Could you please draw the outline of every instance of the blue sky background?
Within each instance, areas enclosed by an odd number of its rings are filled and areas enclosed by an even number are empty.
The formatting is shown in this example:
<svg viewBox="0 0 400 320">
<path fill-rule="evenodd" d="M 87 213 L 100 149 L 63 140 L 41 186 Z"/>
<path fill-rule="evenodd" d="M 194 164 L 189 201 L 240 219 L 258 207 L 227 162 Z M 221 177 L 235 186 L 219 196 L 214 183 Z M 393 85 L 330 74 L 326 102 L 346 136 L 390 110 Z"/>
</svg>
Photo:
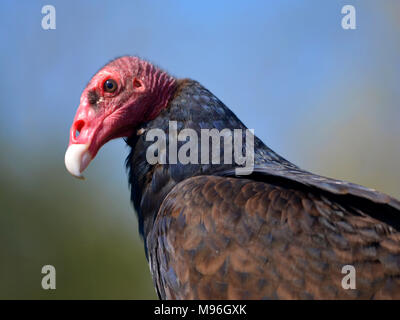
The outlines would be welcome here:
<svg viewBox="0 0 400 320">
<path fill-rule="evenodd" d="M 54 298 L 35 287 L 35 272 L 43 260 L 57 259 L 62 265 L 77 268 L 73 258 L 75 251 L 81 256 L 94 255 L 87 262 L 88 275 L 96 260 L 92 247 L 82 247 L 79 241 L 91 234 L 90 243 L 123 275 L 120 280 L 110 279 L 110 269 L 105 267 L 98 276 L 109 281 L 102 287 L 94 276 L 91 285 L 81 283 L 78 270 L 74 276 L 63 266 L 66 275 L 70 274 L 70 289 L 57 289 L 58 297 L 154 297 L 151 280 L 119 290 L 126 276 L 133 283 L 149 276 L 130 203 L 124 161 L 128 151 L 122 140 L 112 141 L 103 148 L 87 171 L 85 182 L 72 180 L 65 169 L 63 159 L 68 140 L 68 133 L 83 89 L 94 73 L 111 59 L 125 54 L 138 55 L 155 63 L 179 78 L 188 77 L 200 81 L 237 114 L 270 147 L 299 166 L 323 175 L 350 180 L 400 197 L 400 1 L 393 0 L 333 1 L 134 1 L 8 1 L 2 2 L 0 37 L 0 145 L 3 150 L 0 157 L 0 172 L 3 177 L 3 202 L 0 206 L 0 229 L 7 230 L 0 248 L 0 257 L 9 261 L 1 267 L 5 273 L 25 272 L 31 287 L 21 291 L 15 289 L 23 281 L 4 279 L 0 284 L 0 297 Z M 42 30 L 41 25 L 41 7 L 49 3 L 56 7 L 56 30 Z M 341 9 L 347 3 L 356 7 L 357 30 L 341 29 Z M 115 250 L 110 247 L 107 255 L 102 252 L 107 237 L 117 237 L 115 245 L 127 249 L 114 257 Z M 120 258 L 130 256 L 133 249 L 138 257 L 126 258 L 124 271 L 118 270 Z M 30 214 L 32 205 L 40 202 L 38 213 Z M 62 253 L 61 244 L 69 245 L 70 255 Z M 132 269 L 143 277 L 131 278 Z M 81 207 L 88 207 L 88 214 L 82 214 Z M 26 203 L 19 199 L 31 197 Z"/>
</svg>

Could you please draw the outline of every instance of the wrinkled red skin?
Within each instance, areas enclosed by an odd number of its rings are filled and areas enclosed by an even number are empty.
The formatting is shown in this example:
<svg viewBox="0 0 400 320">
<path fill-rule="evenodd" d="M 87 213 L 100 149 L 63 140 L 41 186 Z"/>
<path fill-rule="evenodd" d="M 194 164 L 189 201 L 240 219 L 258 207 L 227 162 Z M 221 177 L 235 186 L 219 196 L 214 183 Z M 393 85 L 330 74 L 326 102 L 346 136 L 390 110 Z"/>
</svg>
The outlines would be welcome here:
<svg viewBox="0 0 400 320">
<path fill-rule="evenodd" d="M 109 140 L 122 137 L 129 137 L 140 123 L 154 119 L 167 104 L 176 87 L 176 80 L 165 72 L 136 57 L 122 57 L 111 62 L 96 73 L 82 93 L 79 106 L 70 130 L 69 144 L 88 144 L 90 156 L 94 158 L 101 147 Z M 110 93 L 104 90 L 104 82 L 111 78 L 117 82 L 116 92 Z M 98 98 L 96 103 L 90 104 L 88 95 L 90 91 L 94 91 Z M 75 134 L 79 130 L 79 135 Z"/>
</svg>

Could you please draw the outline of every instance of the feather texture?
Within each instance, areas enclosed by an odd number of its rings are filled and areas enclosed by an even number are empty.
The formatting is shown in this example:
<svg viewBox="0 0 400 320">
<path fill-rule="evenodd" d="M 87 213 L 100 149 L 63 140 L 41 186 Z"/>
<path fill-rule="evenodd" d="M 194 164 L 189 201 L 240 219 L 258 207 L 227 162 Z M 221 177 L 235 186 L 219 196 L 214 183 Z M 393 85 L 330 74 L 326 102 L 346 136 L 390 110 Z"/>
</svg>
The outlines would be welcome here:
<svg viewBox="0 0 400 320">
<path fill-rule="evenodd" d="M 255 136 L 255 170 L 250 176 L 236 176 L 234 164 L 200 164 L 148 164 L 145 151 L 152 144 L 145 139 L 145 132 L 156 127 L 168 132 L 168 123 L 172 120 L 177 122 L 178 129 L 191 128 L 200 134 L 200 129 L 246 129 L 243 123 L 216 97 L 196 81 L 182 79 L 174 96 L 167 107 L 153 120 L 142 124 L 138 134 L 132 136 L 126 141 L 132 148 L 126 162 L 131 186 L 131 198 L 138 215 L 140 232 L 144 240 L 147 257 L 159 297 L 165 299 L 311 299 L 400 298 L 400 202 L 392 197 L 355 184 L 322 177 L 300 169 L 271 150 Z M 354 265 L 357 277 L 357 290 L 344 290 L 340 284 L 344 276 L 341 272 L 344 265 Z"/>
</svg>

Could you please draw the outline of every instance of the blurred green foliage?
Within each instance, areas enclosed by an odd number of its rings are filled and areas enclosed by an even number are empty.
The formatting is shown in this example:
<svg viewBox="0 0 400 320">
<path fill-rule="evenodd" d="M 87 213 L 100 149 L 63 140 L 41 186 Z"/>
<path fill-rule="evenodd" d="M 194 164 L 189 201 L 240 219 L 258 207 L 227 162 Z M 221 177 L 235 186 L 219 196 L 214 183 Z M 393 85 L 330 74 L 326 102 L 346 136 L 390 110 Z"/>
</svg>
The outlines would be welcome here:
<svg viewBox="0 0 400 320">
<path fill-rule="evenodd" d="M 144 252 L 143 244 L 138 235 L 135 215 L 129 204 L 129 197 L 122 201 L 112 193 L 106 193 L 107 189 L 98 184 L 82 191 L 82 182 L 71 177 L 63 167 L 62 154 L 57 158 L 53 156 L 39 156 L 27 157 L 22 151 L 13 150 L 0 143 L 0 149 L 15 161 L 5 163 L 5 156 L 0 159 L 0 299 L 152 299 L 156 297 Z M 56 290 L 43 290 L 41 286 L 41 268 L 47 264 L 55 265 L 56 271 Z M 20 161 L 35 162 L 40 165 L 30 169 L 18 165 Z"/>
</svg>

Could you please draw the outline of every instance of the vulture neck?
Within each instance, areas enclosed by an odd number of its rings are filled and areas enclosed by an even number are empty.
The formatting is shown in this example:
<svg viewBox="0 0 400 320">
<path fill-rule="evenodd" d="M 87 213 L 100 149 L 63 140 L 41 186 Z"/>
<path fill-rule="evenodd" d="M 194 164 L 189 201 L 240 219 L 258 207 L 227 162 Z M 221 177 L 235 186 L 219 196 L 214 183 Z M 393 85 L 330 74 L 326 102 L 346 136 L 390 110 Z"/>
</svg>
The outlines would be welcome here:
<svg viewBox="0 0 400 320">
<path fill-rule="evenodd" d="M 216 129 L 220 132 L 224 129 L 241 129 L 244 135 L 247 128 L 220 100 L 196 81 L 186 79 L 177 81 L 176 91 L 170 100 L 166 108 L 162 110 L 156 118 L 141 125 L 135 134 L 126 141 L 131 150 L 126 162 L 131 190 L 131 198 L 138 216 L 140 233 L 144 239 L 146 248 L 146 238 L 150 234 L 161 203 L 174 186 L 188 178 L 199 175 L 211 175 L 224 170 L 228 170 L 236 167 L 233 160 L 231 164 L 224 164 L 223 142 L 221 143 L 220 164 L 183 164 L 179 163 L 173 164 L 158 164 L 150 164 L 145 157 L 148 147 L 155 143 L 155 140 L 146 141 L 146 134 L 152 129 L 160 129 L 166 133 L 167 147 L 168 152 L 168 136 L 170 121 L 176 122 L 178 133 L 183 129 L 191 129 L 196 131 L 200 141 L 201 129 Z M 254 164 L 259 165 L 269 161 L 282 162 L 287 162 L 266 146 L 258 138 L 254 136 Z M 187 142 L 178 142 L 178 151 L 180 146 Z"/>
</svg>

